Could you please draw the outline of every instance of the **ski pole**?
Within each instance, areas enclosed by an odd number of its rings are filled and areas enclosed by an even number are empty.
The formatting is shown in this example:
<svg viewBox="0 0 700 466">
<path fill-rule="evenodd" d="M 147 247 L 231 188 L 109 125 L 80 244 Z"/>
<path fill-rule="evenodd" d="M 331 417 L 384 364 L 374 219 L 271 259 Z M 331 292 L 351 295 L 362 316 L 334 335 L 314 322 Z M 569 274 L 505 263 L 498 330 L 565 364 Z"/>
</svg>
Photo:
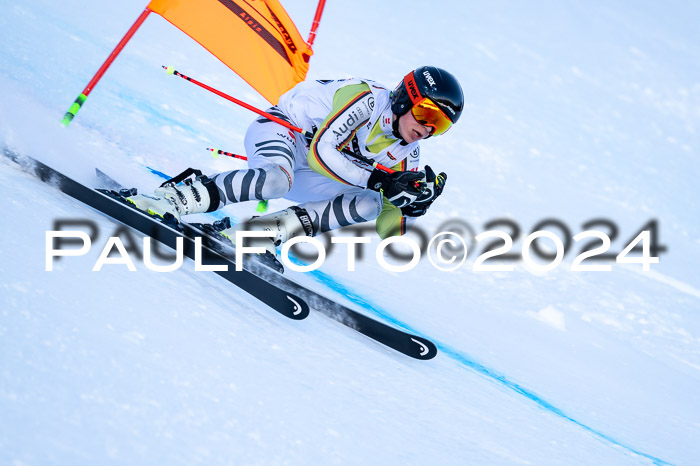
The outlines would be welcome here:
<svg viewBox="0 0 700 466">
<path fill-rule="evenodd" d="M 220 149 L 214 148 L 208 148 L 206 149 L 212 152 L 214 157 L 218 159 L 218 155 L 222 155 L 243 160 L 247 160 L 249 159 L 245 156 L 224 151 Z M 378 163 L 377 163 L 367 158 L 366 162 L 376 168 L 382 169 L 391 173 L 395 171 Z M 264 201 L 260 201 L 256 210 L 262 213 L 266 211 L 268 202 L 267 200 L 262 200 Z M 356 157 L 356 154 L 352 153 L 350 154 Z"/>
<path fill-rule="evenodd" d="M 166 71 L 168 73 L 182 78 L 215 94 L 223 98 L 243 107 L 275 122 L 287 128 L 302 134 L 309 139 L 313 138 L 313 134 L 305 131 L 301 128 L 294 126 L 287 122 L 255 107 L 231 96 L 194 79 L 179 72 L 172 66 L 162 66 Z"/>
<path fill-rule="evenodd" d="M 348 150 L 344 149 L 343 152 L 348 154 L 374 167 L 393 174 L 394 170 L 390 168 L 384 166 L 372 160 L 356 154 Z M 230 153 L 217 148 L 207 148 L 207 150 L 211 151 L 214 157 L 218 159 L 218 155 L 222 155 L 231 157 L 243 160 L 248 160 L 247 156 L 236 154 Z"/>
<path fill-rule="evenodd" d="M 349 151 L 345 150 L 343 152 L 353 156 L 371 165 L 375 168 L 386 171 L 390 173 L 396 172 L 394 170 L 384 166 L 372 160 L 358 155 Z M 243 160 L 249 160 L 246 156 L 235 154 L 218 149 L 214 148 L 208 148 L 206 149 L 212 152 L 214 157 L 217 158 L 219 154 Z M 267 208 L 267 200 L 263 201 L 260 201 L 257 210 L 259 212 L 265 212 Z M 420 182 L 416 182 L 416 187 L 420 187 Z"/>
<path fill-rule="evenodd" d="M 220 149 L 214 148 L 207 148 L 207 150 L 211 151 L 214 158 L 218 158 L 218 155 L 222 155 L 226 156 L 243 160 L 247 160 L 249 159 L 245 156 L 224 151 Z"/>
<path fill-rule="evenodd" d="M 301 134 L 310 140 L 314 137 L 313 133 L 306 131 L 268 113 L 220 91 L 209 86 L 179 72 L 172 66 L 162 66 L 168 72 L 166 73 L 180 77 L 209 91 L 217 95 L 241 106 L 275 122 L 291 130 Z M 394 173 L 396 171 L 364 156 L 355 153 L 347 149 L 343 149 L 342 152 L 370 165 L 374 168 L 390 173 Z"/>
</svg>

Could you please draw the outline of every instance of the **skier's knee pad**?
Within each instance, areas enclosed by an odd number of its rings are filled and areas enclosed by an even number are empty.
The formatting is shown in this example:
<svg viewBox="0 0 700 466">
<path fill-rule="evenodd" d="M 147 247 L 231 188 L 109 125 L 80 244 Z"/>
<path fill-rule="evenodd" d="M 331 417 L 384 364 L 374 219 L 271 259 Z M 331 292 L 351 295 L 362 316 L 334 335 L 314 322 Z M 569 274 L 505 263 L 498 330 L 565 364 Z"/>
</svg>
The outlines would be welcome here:
<svg viewBox="0 0 700 466">
<path fill-rule="evenodd" d="M 289 169 L 277 164 L 263 168 L 265 175 L 265 179 L 262 190 L 263 199 L 274 199 L 283 197 L 290 191 L 293 181 L 293 172 L 289 171 Z"/>
</svg>

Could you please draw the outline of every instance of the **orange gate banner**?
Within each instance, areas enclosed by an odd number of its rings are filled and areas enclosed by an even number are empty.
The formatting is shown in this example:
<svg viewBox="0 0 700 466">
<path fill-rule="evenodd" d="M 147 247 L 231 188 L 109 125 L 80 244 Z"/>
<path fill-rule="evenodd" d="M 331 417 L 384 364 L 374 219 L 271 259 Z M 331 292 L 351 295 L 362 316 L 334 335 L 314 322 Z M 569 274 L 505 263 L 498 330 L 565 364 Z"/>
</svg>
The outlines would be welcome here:
<svg viewBox="0 0 700 466">
<path fill-rule="evenodd" d="M 278 0 L 152 0 L 147 8 L 161 16 L 195 40 L 245 80 L 272 104 L 277 104 L 280 96 L 306 77 L 312 52 L 299 33 L 296 27 Z"/>
</svg>

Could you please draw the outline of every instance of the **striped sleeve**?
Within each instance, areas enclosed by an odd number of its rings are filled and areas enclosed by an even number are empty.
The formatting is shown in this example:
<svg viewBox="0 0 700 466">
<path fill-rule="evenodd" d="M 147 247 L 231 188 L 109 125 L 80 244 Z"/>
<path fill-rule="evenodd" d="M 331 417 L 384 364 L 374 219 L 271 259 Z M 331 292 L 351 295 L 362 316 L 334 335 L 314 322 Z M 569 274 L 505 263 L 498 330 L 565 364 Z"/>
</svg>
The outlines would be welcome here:
<svg viewBox="0 0 700 466">
<path fill-rule="evenodd" d="M 369 172 L 350 161 L 340 152 L 344 145 L 348 144 L 356 134 L 357 130 L 369 121 L 374 107 L 374 99 L 367 83 L 344 86 L 334 94 L 332 111 L 322 123 L 311 142 L 307 156 L 307 160 L 311 169 L 329 178 L 345 184 L 365 187 L 369 176 Z"/>
</svg>

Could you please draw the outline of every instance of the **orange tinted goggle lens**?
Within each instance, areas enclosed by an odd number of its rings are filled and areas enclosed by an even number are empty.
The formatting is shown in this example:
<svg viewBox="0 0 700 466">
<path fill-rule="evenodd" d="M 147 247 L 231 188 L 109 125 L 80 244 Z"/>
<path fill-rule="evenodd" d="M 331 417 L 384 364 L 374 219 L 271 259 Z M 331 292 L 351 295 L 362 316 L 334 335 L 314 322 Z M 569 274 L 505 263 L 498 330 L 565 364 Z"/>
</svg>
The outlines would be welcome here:
<svg viewBox="0 0 700 466">
<path fill-rule="evenodd" d="M 427 98 L 424 98 L 412 107 L 412 113 L 417 122 L 425 126 L 432 128 L 431 135 L 434 136 L 442 134 L 452 126 L 452 122 L 438 106 L 431 100 Z"/>
</svg>

